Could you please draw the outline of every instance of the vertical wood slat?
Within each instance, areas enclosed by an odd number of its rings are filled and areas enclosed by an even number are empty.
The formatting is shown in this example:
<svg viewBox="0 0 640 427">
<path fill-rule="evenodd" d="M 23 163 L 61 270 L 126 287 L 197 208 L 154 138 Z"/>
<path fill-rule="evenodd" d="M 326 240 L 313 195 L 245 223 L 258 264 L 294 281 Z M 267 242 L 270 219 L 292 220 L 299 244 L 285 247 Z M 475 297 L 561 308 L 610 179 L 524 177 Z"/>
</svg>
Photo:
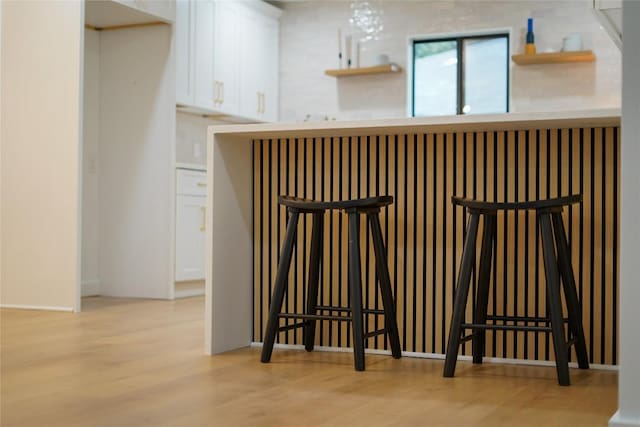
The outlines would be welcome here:
<svg viewBox="0 0 640 427">
<path fill-rule="evenodd" d="M 490 200 L 527 200 L 583 192 L 583 203 L 566 210 L 564 214 L 583 317 L 588 349 L 592 363 L 617 364 L 619 189 L 619 128 L 601 128 L 474 132 L 266 140 L 253 141 L 254 241 L 253 259 L 254 279 L 254 340 L 261 341 L 287 216 L 286 210 L 276 204 L 278 193 L 334 200 L 386 193 L 395 196 L 395 204 L 380 213 L 396 300 L 401 341 L 404 351 L 444 353 L 467 215 L 452 206 L 449 199 L 453 194 Z M 545 315 L 545 286 L 535 213 L 512 212 L 498 217 L 498 232 L 488 311 L 498 314 L 521 315 Z M 347 305 L 347 224 L 342 212 L 326 213 L 320 298 L 324 305 Z M 529 359 L 552 360 L 553 352 L 548 335 L 493 331 L 487 334 L 487 356 Z M 301 218 L 284 311 L 303 311 L 311 231 L 310 218 Z M 381 308 L 366 221 L 363 217 L 361 227 L 363 295 L 366 307 Z M 348 323 L 320 322 L 316 339 L 319 345 L 342 347 L 352 345 Z M 279 334 L 278 341 L 293 344 L 302 343 L 302 329 Z M 368 348 L 388 348 L 382 336 L 369 340 Z M 368 314 L 366 322 L 370 330 L 381 327 L 381 319 Z M 470 347 L 465 344 L 463 351 L 469 355 Z M 467 317 L 474 311 L 469 303 Z"/>
</svg>

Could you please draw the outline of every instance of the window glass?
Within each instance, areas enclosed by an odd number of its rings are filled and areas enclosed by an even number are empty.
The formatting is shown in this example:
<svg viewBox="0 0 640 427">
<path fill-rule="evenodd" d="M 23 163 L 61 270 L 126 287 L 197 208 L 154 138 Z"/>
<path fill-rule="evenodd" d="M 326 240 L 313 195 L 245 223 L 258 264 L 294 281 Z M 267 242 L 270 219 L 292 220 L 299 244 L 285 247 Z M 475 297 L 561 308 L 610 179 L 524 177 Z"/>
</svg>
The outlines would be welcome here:
<svg viewBox="0 0 640 427">
<path fill-rule="evenodd" d="M 470 39 L 463 40 L 464 76 L 464 102 L 462 108 L 463 114 L 494 113 L 505 112 L 507 103 L 507 68 L 508 60 L 507 49 L 508 49 L 506 37 L 494 38 Z"/>
<path fill-rule="evenodd" d="M 413 91 L 412 95 L 414 116 L 433 116 L 463 114 L 499 113 L 508 111 L 508 53 L 509 49 L 508 34 L 486 36 L 469 36 L 435 40 L 415 41 L 413 45 Z"/>
<path fill-rule="evenodd" d="M 421 116 L 451 115 L 456 114 L 457 106 L 457 41 L 437 41 L 415 44 L 414 57 L 414 115 Z"/>
</svg>

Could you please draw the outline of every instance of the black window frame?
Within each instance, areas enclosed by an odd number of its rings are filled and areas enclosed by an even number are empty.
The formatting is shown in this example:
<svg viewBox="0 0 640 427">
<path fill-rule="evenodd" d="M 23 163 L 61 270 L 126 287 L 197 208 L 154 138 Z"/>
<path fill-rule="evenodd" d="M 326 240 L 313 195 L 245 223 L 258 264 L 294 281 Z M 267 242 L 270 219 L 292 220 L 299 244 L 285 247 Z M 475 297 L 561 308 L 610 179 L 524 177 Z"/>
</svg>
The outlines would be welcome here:
<svg viewBox="0 0 640 427">
<path fill-rule="evenodd" d="M 507 114 L 510 110 L 510 33 L 501 31 L 500 32 L 484 34 L 468 34 L 457 36 L 433 38 L 425 38 L 413 39 L 411 46 L 412 60 L 411 109 L 411 117 L 416 117 L 415 112 L 415 80 L 416 74 L 415 70 L 416 56 L 416 45 L 421 43 L 444 42 L 448 42 L 455 41 L 457 52 L 457 86 L 456 115 L 464 115 L 463 109 L 464 105 L 465 86 L 464 81 L 464 49 L 462 48 L 464 40 L 492 39 L 497 38 L 505 38 L 507 43 L 506 48 L 507 52 L 505 64 L 506 70 L 506 105 L 505 111 Z"/>
</svg>

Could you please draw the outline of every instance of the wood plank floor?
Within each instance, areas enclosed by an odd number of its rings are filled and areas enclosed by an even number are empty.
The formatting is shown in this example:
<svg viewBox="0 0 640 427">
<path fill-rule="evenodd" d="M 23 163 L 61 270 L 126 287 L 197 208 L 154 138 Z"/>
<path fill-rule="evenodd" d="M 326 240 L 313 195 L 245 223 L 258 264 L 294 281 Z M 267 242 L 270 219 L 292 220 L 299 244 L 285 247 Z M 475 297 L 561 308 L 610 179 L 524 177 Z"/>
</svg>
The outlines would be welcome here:
<svg viewBox="0 0 640 427">
<path fill-rule="evenodd" d="M 616 372 L 571 370 L 573 386 L 557 387 L 554 368 L 488 364 L 476 366 L 460 361 L 455 379 L 442 378 L 442 361 L 367 355 L 367 372 L 353 372 L 351 354 L 276 350 L 270 364 L 259 363 L 259 349 L 244 349 L 213 357 L 203 356 L 203 298 L 172 301 L 128 300 L 104 298 L 84 299 L 82 314 L 1 309 L 1 392 L 0 423 L 3 427 L 44 426 L 333 426 L 339 425 L 362 426 L 604 426 L 617 407 L 617 376 Z"/>
</svg>

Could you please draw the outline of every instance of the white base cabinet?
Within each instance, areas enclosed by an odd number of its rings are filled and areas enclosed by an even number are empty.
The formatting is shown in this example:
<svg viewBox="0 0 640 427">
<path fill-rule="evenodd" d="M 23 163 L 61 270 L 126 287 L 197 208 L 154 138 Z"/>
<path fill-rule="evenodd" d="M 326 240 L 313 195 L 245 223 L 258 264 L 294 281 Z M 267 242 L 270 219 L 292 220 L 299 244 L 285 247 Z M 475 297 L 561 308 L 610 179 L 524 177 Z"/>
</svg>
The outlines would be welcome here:
<svg viewBox="0 0 640 427">
<path fill-rule="evenodd" d="M 206 207 L 206 172 L 177 169 L 176 220 L 175 277 L 176 282 L 200 280 L 204 280 L 205 254 L 205 229 Z"/>
</svg>

